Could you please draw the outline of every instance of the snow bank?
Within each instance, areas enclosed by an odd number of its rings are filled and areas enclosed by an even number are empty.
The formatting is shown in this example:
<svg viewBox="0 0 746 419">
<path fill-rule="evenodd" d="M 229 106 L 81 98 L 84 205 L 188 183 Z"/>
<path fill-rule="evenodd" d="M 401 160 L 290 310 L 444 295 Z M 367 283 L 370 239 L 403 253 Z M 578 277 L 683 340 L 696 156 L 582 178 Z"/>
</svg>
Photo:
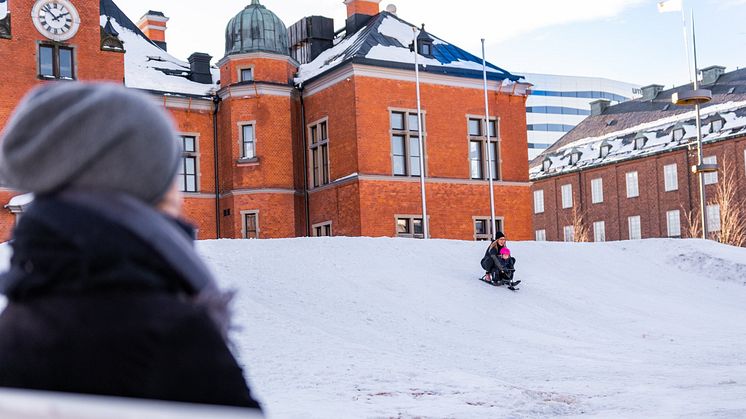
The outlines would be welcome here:
<svg viewBox="0 0 746 419">
<path fill-rule="evenodd" d="M 272 417 L 292 418 L 365 417 L 543 417 L 559 415 L 609 417 L 745 416 L 746 409 L 746 339 L 745 275 L 746 250 L 698 240 L 650 240 L 592 244 L 530 242 L 509 244 L 518 259 L 518 278 L 524 281 L 518 294 L 476 281 L 485 243 L 437 240 L 427 241 L 380 238 L 320 238 L 259 241 L 205 241 L 198 246 L 225 285 L 239 290 L 235 314 L 241 329 L 234 337 L 254 388 Z"/>
<path fill-rule="evenodd" d="M 270 418 L 392 417 L 456 417 L 461 418 L 582 416 L 587 417 L 746 417 L 746 283 L 746 250 L 699 240 L 656 239 L 602 243 L 509 242 L 516 258 L 521 290 L 515 293 L 476 281 L 485 243 L 455 241 L 341 237 L 308 239 L 199 241 L 198 248 L 224 285 L 236 289 L 234 344 L 256 394 L 264 403 Z"/>
</svg>

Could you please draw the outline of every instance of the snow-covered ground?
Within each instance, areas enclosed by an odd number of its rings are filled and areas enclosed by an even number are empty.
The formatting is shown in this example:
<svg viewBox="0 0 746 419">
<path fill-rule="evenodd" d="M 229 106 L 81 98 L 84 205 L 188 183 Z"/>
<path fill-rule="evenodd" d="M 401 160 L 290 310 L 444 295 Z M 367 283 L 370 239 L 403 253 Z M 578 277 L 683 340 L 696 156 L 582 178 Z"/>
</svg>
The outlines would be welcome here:
<svg viewBox="0 0 746 419">
<path fill-rule="evenodd" d="M 576 417 L 725 417 L 746 418 L 746 250 L 698 240 L 651 240 L 585 244 L 542 242 L 508 243 L 518 261 L 517 278 L 523 281 L 517 293 L 476 281 L 485 243 L 439 240 L 430 241 L 381 238 L 320 238 L 248 241 L 226 240 L 199 242 L 198 247 L 224 285 L 238 290 L 234 317 L 240 329 L 232 335 L 241 361 L 246 364 L 251 385 L 272 418 L 426 417 L 433 418 Z"/>
</svg>

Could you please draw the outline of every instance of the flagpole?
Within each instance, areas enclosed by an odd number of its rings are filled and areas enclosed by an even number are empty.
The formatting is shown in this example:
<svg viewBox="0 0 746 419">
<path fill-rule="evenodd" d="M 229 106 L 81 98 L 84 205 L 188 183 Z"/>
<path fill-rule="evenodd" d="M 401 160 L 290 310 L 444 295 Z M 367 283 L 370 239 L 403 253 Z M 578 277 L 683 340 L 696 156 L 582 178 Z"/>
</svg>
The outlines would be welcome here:
<svg viewBox="0 0 746 419">
<path fill-rule="evenodd" d="M 417 107 L 418 129 L 418 138 L 420 157 L 419 161 L 420 171 L 421 200 L 422 206 L 422 220 L 424 239 L 428 239 L 429 233 L 426 202 L 425 175 L 424 157 L 425 159 L 422 131 L 421 103 L 420 86 L 419 74 L 418 55 L 419 55 L 417 39 L 417 29 L 413 26 L 414 41 L 415 67 L 416 87 Z"/>
<path fill-rule="evenodd" d="M 680 11 L 681 13 L 684 42 L 686 56 L 687 68 L 688 73 L 690 80 L 690 84 L 697 77 L 696 72 L 693 77 L 692 74 L 691 61 L 690 57 L 688 43 L 688 37 L 686 27 L 685 15 L 683 5 L 682 1 L 682 7 Z"/>
<path fill-rule="evenodd" d="M 706 193 L 704 181 L 704 172 L 700 170 L 698 173 L 698 178 L 700 193 L 700 207 L 703 239 L 707 239 L 707 229 L 706 198 Z M 697 143 L 698 159 L 698 167 L 702 167 L 703 161 L 701 126 L 701 114 L 700 103 L 696 102 L 695 106 L 696 114 Z M 698 71 L 696 40 L 694 13 L 692 8 L 691 13 L 691 19 L 693 50 L 694 66 L 693 86 L 695 91 L 699 88 L 697 75 Z"/>
<path fill-rule="evenodd" d="M 486 142 L 488 161 L 487 167 L 489 183 L 491 219 L 491 232 L 493 240 L 495 239 L 496 229 L 495 206 L 494 201 L 493 178 L 492 172 L 493 166 L 493 159 L 495 158 L 492 154 L 492 148 L 490 142 L 489 107 L 488 95 L 487 78 L 485 52 L 485 39 L 482 37 L 481 42 L 482 46 L 483 76 L 485 107 L 485 121 Z"/>
</svg>

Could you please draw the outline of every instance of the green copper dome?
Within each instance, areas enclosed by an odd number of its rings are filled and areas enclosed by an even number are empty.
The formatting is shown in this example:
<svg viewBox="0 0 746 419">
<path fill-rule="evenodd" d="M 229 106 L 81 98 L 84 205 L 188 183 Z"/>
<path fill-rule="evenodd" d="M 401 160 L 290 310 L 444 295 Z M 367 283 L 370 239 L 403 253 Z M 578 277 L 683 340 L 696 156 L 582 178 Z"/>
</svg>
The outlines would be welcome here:
<svg viewBox="0 0 746 419">
<path fill-rule="evenodd" d="M 225 55 L 255 52 L 266 52 L 289 55 L 289 42 L 287 29 L 283 22 L 272 12 L 258 2 L 260 0 L 252 0 L 251 4 L 230 20 L 226 28 L 226 46 Z"/>
</svg>

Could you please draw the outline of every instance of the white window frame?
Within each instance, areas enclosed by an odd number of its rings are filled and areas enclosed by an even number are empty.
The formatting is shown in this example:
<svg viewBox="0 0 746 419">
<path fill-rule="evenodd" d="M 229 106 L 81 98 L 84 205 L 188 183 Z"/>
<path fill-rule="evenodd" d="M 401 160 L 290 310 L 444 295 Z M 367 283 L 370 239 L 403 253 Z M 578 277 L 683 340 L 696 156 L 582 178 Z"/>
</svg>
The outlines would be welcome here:
<svg viewBox="0 0 746 419">
<path fill-rule="evenodd" d="M 571 208 L 573 207 L 572 184 L 566 184 L 561 186 L 562 204 L 562 208 L 565 209 Z"/>
<path fill-rule="evenodd" d="M 396 237 L 409 238 L 416 238 L 420 239 L 424 238 L 424 224 L 423 227 L 423 233 L 415 233 L 414 226 L 414 220 L 422 220 L 422 215 L 408 214 L 396 214 L 394 217 L 394 224 Z M 398 223 L 400 219 L 405 219 L 409 220 L 410 233 L 399 233 L 398 228 Z M 430 216 L 428 215 L 427 219 L 430 220 Z M 427 237 L 431 237 L 430 233 Z"/>
<path fill-rule="evenodd" d="M 478 241 L 487 240 L 492 240 L 493 238 L 491 216 L 472 216 L 472 222 L 474 230 L 474 240 Z M 503 225 L 504 223 L 504 216 L 495 216 L 495 223 L 497 231 L 504 231 Z M 477 233 L 477 221 L 484 221 L 486 225 L 486 229 L 487 233 Z"/>
<path fill-rule="evenodd" d="M 713 232 L 719 232 L 721 229 L 721 221 L 720 206 L 717 204 L 713 204 L 711 205 L 707 205 L 706 209 L 707 217 L 707 229 L 708 233 Z"/>
<path fill-rule="evenodd" d="M 595 204 L 604 202 L 603 189 L 603 178 L 596 178 L 591 180 L 591 187 L 592 203 Z"/>
<path fill-rule="evenodd" d="M 666 212 L 667 232 L 667 237 L 681 237 L 681 229 L 680 210 L 671 210 Z"/>
<path fill-rule="evenodd" d="M 637 216 L 632 216 L 628 217 L 628 234 L 629 240 L 638 240 L 642 239 L 641 228 L 641 218 L 638 214 Z"/>
<path fill-rule="evenodd" d="M 239 152 L 239 161 L 253 161 L 257 159 L 257 136 L 256 121 L 241 121 L 237 123 L 239 135 L 238 134 Z M 246 144 L 244 136 L 244 127 L 250 126 L 252 126 L 251 127 L 253 138 L 251 142 L 252 147 L 251 156 L 247 155 L 246 150 Z"/>
<path fill-rule="evenodd" d="M 324 221 L 326 222 L 319 223 L 312 225 L 312 237 L 332 237 L 333 235 L 332 225 L 332 221 Z M 322 232 L 324 234 L 318 234 Z"/>
<path fill-rule="evenodd" d="M 496 117 L 490 117 L 489 122 L 486 128 L 484 115 L 467 115 L 467 137 L 469 141 L 469 152 L 470 178 L 476 180 L 480 179 L 485 180 L 489 179 L 490 174 L 488 170 L 492 170 L 492 180 L 501 180 L 500 154 L 499 133 L 499 119 Z M 472 143 L 479 143 L 479 155 L 476 160 L 471 153 L 472 149 L 471 147 Z M 471 132 L 471 126 L 472 122 L 476 122 L 479 133 Z M 493 157 L 488 162 L 489 157 Z M 494 153 L 490 152 L 494 149 Z M 475 171 L 475 163 L 477 166 Z"/>
<path fill-rule="evenodd" d="M 663 167 L 664 175 L 664 189 L 666 192 L 678 190 L 678 176 L 677 163 L 666 165 Z"/>
<path fill-rule="evenodd" d="M 718 182 L 718 172 L 717 171 L 713 172 L 708 172 L 704 173 L 704 185 L 717 184 Z M 702 162 L 705 164 L 717 164 L 717 156 L 708 156 L 703 158 Z"/>
<path fill-rule="evenodd" d="M 537 214 L 543 213 L 545 209 L 544 204 L 544 191 L 545 190 L 541 189 L 539 190 L 535 190 L 533 194 L 534 196 L 534 213 Z"/>
<path fill-rule="evenodd" d="M 546 241 L 546 231 L 545 229 L 541 229 L 539 230 L 535 230 L 535 241 Z"/>
<path fill-rule="evenodd" d="M 563 241 L 566 242 L 574 242 L 574 226 L 570 225 L 568 225 L 563 227 Z"/>
<path fill-rule="evenodd" d="M 311 123 L 307 125 L 308 135 L 308 148 L 309 176 L 308 180 L 310 188 L 316 188 L 328 185 L 331 181 L 329 135 L 329 121 L 327 116 Z"/>
<path fill-rule="evenodd" d="M 241 232 L 242 238 L 247 239 L 260 239 L 260 219 L 259 210 L 243 210 L 245 211 L 240 211 L 242 227 L 241 228 Z M 256 237 L 247 237 L 247 232 L 246 217 L 249 215 L 255 215 L 256 231 Z"/>
<path fill-rule="evenodd" d="M 427 128 L 426 113 L 423 109 L 417 119 L 417 110 L 394 108 L 389 108 L 389 145 L 391 149 L 391 172 L 393 176 L 408 177 L 420 177 L 420 161 L 422 158 L 422 166 L 427 176 Z M 403 156 L 395 155 L 394 138 L 399 137 L 403 138 Z M 403 128 L 394 128 L 392 125 L 392 118 L 393 114 L 403 114 Z M 396 164 L 397 158 L 403 157 L 403 173 L 397 173 L 396 168 Z M 421 124 L 420 130 L 410 128 L 410 117 L 414 117 L 418 124 Z M 417 147 L 412 148 L 412 139 L 417 139 Z M 423 155 L 419 155 L 420 151 L 420 142 Z M 413 159 L 417 159 L 417 164 L 413 164 Z M 421 131 L 422 138 L 418 138 Z"/>
<path fill-rule="evenodd" d="M 237 70 L 237 78 L 239 82 L 254 81 L 255 77 L 254 66 L 249 66 L 245 67 L 239 67 Z M 251 75 L 251 79 L 244 79 L 243 76 L 243 71 L 244 71 L 246 70 L 250 71 Z"/>
<path fill-rule="evenodd" d="M 179 183 L 179 190 L 184 193 L 199 193 L 200 189 L 200 178 L 201 176 L 199 168 L 200 159 L 199 146 L 199 133 L 188 133 L 179 133 L 180 146 L 182 149 L 182 154 L 180 158 L 180 167 L 178 171 Z M 186 163 L 187 159 L 193 159 L 195 167 L 194 169 L 195 173 L 193 174 L 186 173 Z M 194 143 L 194 150 L 186 150 L 184 146 L 185 138 L 191 138 Z M 188 184 L 187 179 L 190 175 L 194 177 L 194 189 L 190 190 L 187 186 Z"/>
<path fill-rule="evenodd" d="M 593 223 L 593 227 L 594 241 L 597 242 L 604 242 L 606 241 L 605 230 L 605 222 L 603 221 L 597 221 Z"/>
<path fill-rule="evenodd" d="M 627 198 L 633 198 L 639 196 L 639 175 L 637 171 L 633 171 L 625 173 L 626 181 L 626 194 Z"/>
</svg>

